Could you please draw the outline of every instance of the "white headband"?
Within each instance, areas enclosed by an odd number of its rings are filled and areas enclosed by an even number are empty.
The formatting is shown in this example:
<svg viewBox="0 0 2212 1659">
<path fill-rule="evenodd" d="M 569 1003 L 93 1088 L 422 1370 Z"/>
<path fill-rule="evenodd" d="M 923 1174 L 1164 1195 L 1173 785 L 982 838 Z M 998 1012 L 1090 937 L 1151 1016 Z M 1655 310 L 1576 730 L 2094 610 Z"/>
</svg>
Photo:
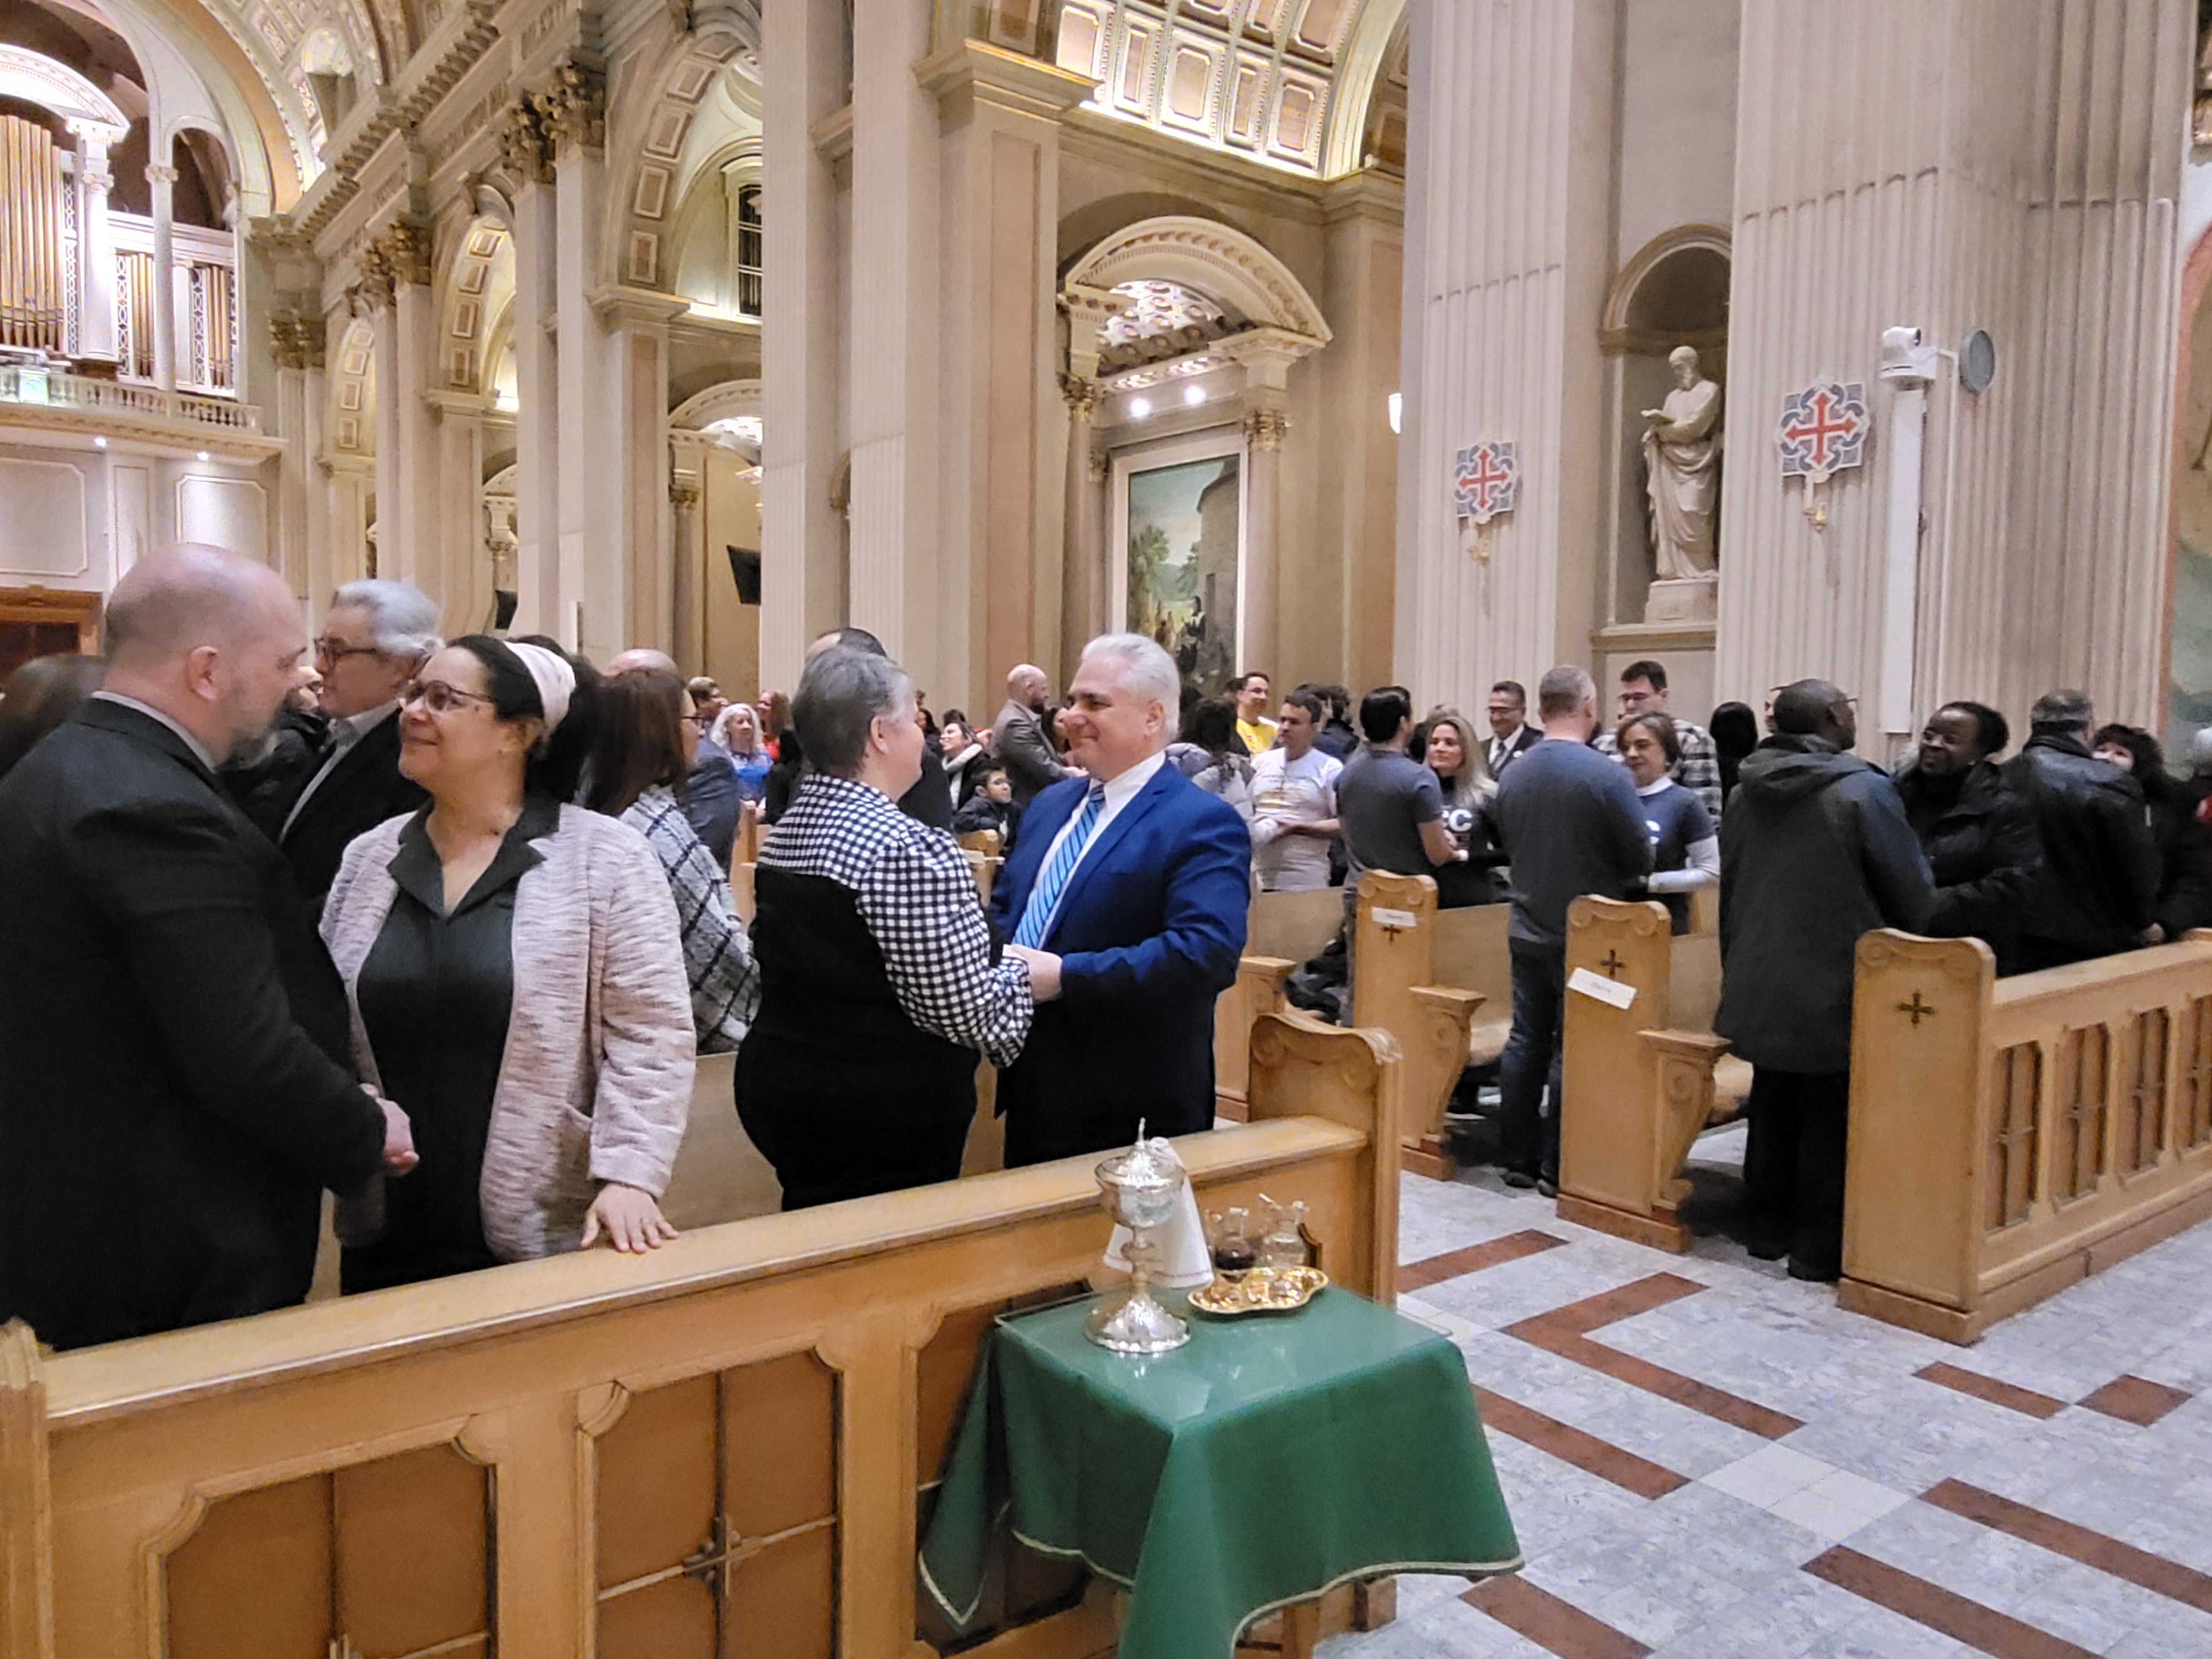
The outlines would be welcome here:
<svg viewBox="0 0 2212 1659">
<path fill-rule="evenodd" d="M 574 669 L 562 655 L 539 646 L 508 641 L 508 646 L 536 684 L 544 712 L 545 738 L 550 738 L 566 716 L 576 681 Z"/>
</svg>

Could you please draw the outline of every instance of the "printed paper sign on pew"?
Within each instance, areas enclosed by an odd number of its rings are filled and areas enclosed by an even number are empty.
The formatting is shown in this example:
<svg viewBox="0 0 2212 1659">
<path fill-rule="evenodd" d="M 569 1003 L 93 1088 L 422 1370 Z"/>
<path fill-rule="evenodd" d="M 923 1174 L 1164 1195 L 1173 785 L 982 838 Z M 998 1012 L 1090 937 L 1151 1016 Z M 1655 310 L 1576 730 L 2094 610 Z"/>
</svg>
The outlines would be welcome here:
<svg viewBox="0 0 2212 1659">
<path fill-rule="evenodd" d="M 1623 1011 L 1630 1007 L 1638 994 L 1635 986 L 1595 973 L 1588 968 L 1577 968 L 1569 975 L 1568 988 Z"/>
</svg>

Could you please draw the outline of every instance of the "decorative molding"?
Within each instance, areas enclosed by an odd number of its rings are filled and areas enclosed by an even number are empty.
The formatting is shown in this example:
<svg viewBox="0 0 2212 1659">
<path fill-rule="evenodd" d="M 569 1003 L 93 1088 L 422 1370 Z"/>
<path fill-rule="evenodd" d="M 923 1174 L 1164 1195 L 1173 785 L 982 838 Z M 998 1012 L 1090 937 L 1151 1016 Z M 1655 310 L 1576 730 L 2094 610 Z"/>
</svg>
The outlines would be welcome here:
<svg viewBox="0 0 2212 1659">
<path fill-rule="evenodd" d="M 1140 221 L 1107 236 L 1076 260 L 1061 285 L 1064 296 L 1081 288 L 1108 291 L 1127 280 L 1160 279 L 1179 282 L 1241 315 L 1244 322 L 1273 327 L 1326 344 L 1333 335 L 1317 303 L 1285 264 L 1256 240 L 1221 222 L 1185 216 L 1169 216 Z"/>
<path fill-rule="evenodd" d="M 672 475 L 669 488 L 669 494 L 672 503 L 679 509 L 687 510 L 696 507 L 702 498 L 702 489 L 698 481 L 685 477 Z"/>
<path fill-rule="evenodd" d="M 1632 337 L 1628 320 L 1629 308 L 1638 289 L 1658 265 L 1676 254 L 1691 250 L 1708 251 L 1733 262 L 1731 234 L 1724 226 L 1705 223 L 1691 223 L 1670 228 L 1650 240 L 1623 264 L 1609 289 L 1601 315 L 1601 338 L 1606 341 Z M 1607 349 L 1635 350 L 1639 346 L 1626 344 Z M 1685 340 L 1668 337 L 1667 346 L 1683 343 Z"/>
<path fill-rule="evenodd" d="M 556 155 L 570 148 L 604 149 L 605 140 L 605 76 L 599 68 L 572 56 L 556 68 L 554 83 L 533 100 L 548 141 Z"/>
<path fill-rule="evenodd" d="M 914 72 L 919 84 L 938 100 L 943 120 L 955 125 L 969 118 L 976 101 L 1054 121 L 1091 96 L 1098 83 L 1094 76 L 1071 71 L 1000 47 L 969 38 L 915 64 Z"/>
<path fill-rule="evenodd" d="M 278 368 L 290 370 L 322 369 L 325 362 L 325 321 L 323 316 L 278 312 L 270 315 L 268 321 L 272 349 Z"/>
<path fill-rule="evenodd" d="M 495 137 L 504 166 L 520 185 L 545 185 L 552 182 L 552 149 L 542 112 L 532 97 L 519 97 L 506 112 Z"/>
<path fill-rule="evenodd" d="M 1283 411 L 1261 408 L 1247 414 L 1243 424 L 1247 441 L 1255 450 L 1272 451 L 1279 449 L 1291 424 L 1289 416 Z"/>
<path fill-rule="evenodd" d="M 1101 399 L 1102 391 L 1097 381 L 1063 373 L 1059 377 L 1059 384 L 1065 401 L 1073 417 L 1088 421 L 1093 415 Z"/>
<path fill-rule="evenodd" d="M 111 146 L 120 144 L 129 131 L 130 121 L 118 106 L 89 80 L 65 64 L 20 46 L 0 43 L 0 97 L 11 97 L 43 107 L 64 121 L 70 133 Z"/>
</svg>

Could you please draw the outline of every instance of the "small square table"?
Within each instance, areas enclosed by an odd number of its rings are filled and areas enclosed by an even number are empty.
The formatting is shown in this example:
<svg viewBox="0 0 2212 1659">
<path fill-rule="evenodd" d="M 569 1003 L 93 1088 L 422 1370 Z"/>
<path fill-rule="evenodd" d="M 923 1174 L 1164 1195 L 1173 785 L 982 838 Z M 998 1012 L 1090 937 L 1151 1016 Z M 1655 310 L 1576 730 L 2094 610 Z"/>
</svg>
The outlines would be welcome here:
<svg viewBox="0 0 2212 1659">
<path fill-rule="evenodd" d="M 1140 1359 L 1106 1351 L 1082 1334 L 1091 1300 L 1001 1320 L 988 1342 L 921 1556 L 924 1584 L 957 1628 L 975 1617 L 993 1535 L 1003 1518 L 1021 1543 L 1047 1554 L 1077 1559 L 1129 1593 L 1119 1659 L 1231 1659 L 1237 1634 L 1261 1614 L 1313 1598 L 1339 1583 L 1404 1571 L 1490 1576 L 1520 1565 L 1518 1544 L 1495 1478 L 1462 1352 L 1442 1336 L 1351 1292 L 1330 1286 L 1298 1313 L 1216 1320 L 1194 1316 L 1192 1341 L 1169 1354 Z"/>
</svg>

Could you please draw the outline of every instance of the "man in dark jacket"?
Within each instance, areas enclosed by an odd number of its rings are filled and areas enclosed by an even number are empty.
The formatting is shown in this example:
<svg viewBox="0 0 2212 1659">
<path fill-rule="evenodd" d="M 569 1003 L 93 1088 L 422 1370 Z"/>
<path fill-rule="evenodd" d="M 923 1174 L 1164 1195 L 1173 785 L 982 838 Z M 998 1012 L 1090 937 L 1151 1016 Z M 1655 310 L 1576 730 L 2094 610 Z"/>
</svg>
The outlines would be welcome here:
<svg viewBox="0 0 2212 1659">
<path fill-rule="evenodd" d="M 2017 928 L 2021 908 L 2041 866 L 2041 852 L 2027 805 L 2008 787 L 1994 758 L 2009 744 L 2009 730 L 2001 713 L 1977 702 L 1946 704 L 1928 719 L 1915 760 L 1895 779 L 1906 816 L 1929 860 L 1936 899 L 1926 931 L 1938 937 L 1978 937 L 1991 947 L 2000 975 L 2019 971 Z"/>
<path fill-rule="evenodd" d="M 2020 970 L 2030 971 L 2112 954 L 2158 940 L 2155 917 L 2160 872 L 2142 788 L 2120 769 L 2094 758 L 2088 745 L 2095 729 L 2094 709 L 2085 693 L 2059 690 L 2039 698 L 2031 713 L 2032 734 L 2020 755 L 2003 768 L 2007 783 L 2026 802 L 2035 823 L 2043 856 L 2042 871 L 2027 898 L 2021 925 Z"/>
<path fill-rule="evenodd" d="M 402 691 L 439 646 L 437 606 L 425 593 L 404 582 L 364 579 L 337 588 L 313 650 L 324 678 L 319 706 L 329 720 L 325 741 L 296 790 L 252 808 L 257 822 L 283 851 L 301 896 L 318 914 L 349 842 L 392 817 L 416 811 L 428 799 L 423 790 L 399 772 L 399 701 Z"/>
<path fill-rule="evenodd" d="M 211 548 L 179 548 L 143 560 L 118 583 L 107 612 L 106 686 L 0 782 L 0 1318 L 21 1316 L 57 1348 L 106 1342 L 296 1304 L 308 1290 L 318 1241 L 320 1188 L 344 1189 L 413 1163 L 405 1115 L 363 1091 L 351 1073 L 346 993 L 295 895 L 283 857 L 233 805 L 216 781 L 216 765 L 267 731 L 304 644 L 293 595 L 268 568 Z"/>
<path fill-rule="evenodd" d="M 1054 783 L 1083 774 L 1062 763 L 1046 735 L 1042 720 L 1051 700 L 1051 682 L 1040 668 L 1024 663 L 1010 671 L 1007 683 L 1008 700 L 994 720 L 992 755 L 1006 769 L 1015 802 L 1025 808 L 1037 794 Z"/>
<path fill-rule="evenodd" d="M 1856 947 L 1863 933 L 1884 926 L 1923 933 L 1935 897 L 1927 866 L 1891 781 L 1881 769 L 1850 755 L 1856 733 L 1851 702 L 1826 682 L 1803 681 L 1782 689 L 1772 705 L 1774 733 L 1744 761 L 1723 828 L 1720 928 L 1723 987 L 1715 1028 L 1754 1069 L 1745 1173 L 1751 1252 L 1767 1260 L 1788 1254 L 1792 1277 L 1829 1282 L 1839 1277 Z"/>
</svg>

